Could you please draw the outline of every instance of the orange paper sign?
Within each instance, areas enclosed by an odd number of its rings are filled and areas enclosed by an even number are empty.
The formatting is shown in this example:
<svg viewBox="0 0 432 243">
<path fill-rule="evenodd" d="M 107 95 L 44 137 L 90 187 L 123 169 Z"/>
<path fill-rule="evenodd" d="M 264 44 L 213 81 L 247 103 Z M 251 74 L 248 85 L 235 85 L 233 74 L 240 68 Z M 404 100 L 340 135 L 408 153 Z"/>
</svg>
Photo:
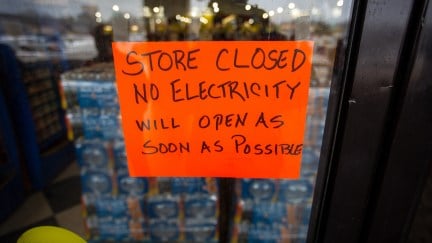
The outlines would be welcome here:
<svg viewBox="0 0 432 243">
<path fill-rule="evenodd" d="M 205 42 L 119 42 L 113 43 L 114 60 L 129 170 L 131 176 L 220 177 L 253 178 L 299 178 L 311 68 L 313 43 L 309 41 L 277 41 Z"/>
</svg>

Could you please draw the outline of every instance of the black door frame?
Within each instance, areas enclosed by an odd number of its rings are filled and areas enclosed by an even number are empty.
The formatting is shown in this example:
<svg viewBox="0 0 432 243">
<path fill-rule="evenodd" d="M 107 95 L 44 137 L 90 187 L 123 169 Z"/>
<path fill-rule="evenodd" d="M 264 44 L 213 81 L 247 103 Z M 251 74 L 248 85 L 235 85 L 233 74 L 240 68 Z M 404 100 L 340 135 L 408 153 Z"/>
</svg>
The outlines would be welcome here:
<svg viewBox="0 0 432 243">
<path fill-rule="evenodd" d="M 362 1 L 358 0 L 353 3 L 352 17 L 348 40 L 340 42 L 332 83 L 326 124 L 308 237 L 308 242 L 398 242 L 406 239 L 414 210 L 421 191 L 421 186 L 427 175 L 427 169 L 432 159 L 432 129 L 432 99 L 431 83 L 426 81 L 431 70 L 424 69 L 424 62 L 419 67 L 417 51 L 421 53 L 430 50 L 427 46 L 427 41 L 423 40 L 418 48 L 422 34 L 426 34 L 423 27 L 428 0 L 376 0 Z M 429 15 L 426 24 L 431 24 Z M 420 75 L 410 75 L 418 71 Z"/>
</svg>

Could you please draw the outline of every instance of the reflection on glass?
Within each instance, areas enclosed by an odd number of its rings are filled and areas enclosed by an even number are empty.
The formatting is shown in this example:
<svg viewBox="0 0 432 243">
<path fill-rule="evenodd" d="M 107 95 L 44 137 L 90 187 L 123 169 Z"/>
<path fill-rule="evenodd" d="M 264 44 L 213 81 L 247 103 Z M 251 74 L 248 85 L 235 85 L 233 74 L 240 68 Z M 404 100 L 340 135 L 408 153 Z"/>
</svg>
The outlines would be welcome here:
<svg viewBox="0 0 432 243">
<path fill-rule="evenodd" d="M 237 210 L 233 216 L 234 226 L 231 237 L 232 242 L 305 242 L 323 132 L 336 47 L 339 41 L 346 37 L 351 1 L 335 0 L 224 0 L 130 0 L 126 1 L 108 0 L 104 1 L 94 0 L 59 1 L 37 0 L 15 0 L 0 8 L 0 42 L 11 46 L 20 60 L 24 63 L 47 61 L 56 66 L 61 74 L 67 109 L 67 117 L 75 132 L 75 140 L 80 136 L 84 144 L 103 140 L 104 150 L 85 150 L 78 161 L 83 168 L 83 201 L 87 209 L 86 225 L 91 239 L 109 239 L 117 241 L 140 240 L 212 242 L 217 240 L 217 197 L 218 183 L 216 179 L 204 178 L 181 179 L 155 178 L 145 178 L 137 183 L 125 179 L 126 168 L 124 146 L 121 136 L 120 123 L 113 77 L 111 42 L 115 41 L 252 40 L 294 40 L 305 39 L 314 41 L 313 65 L 302 163 L 301 180 L 241 179 L 236 181 Z M 107 109 L 115 111 L 103 116 Z M 98 124 L 103 124 L 102 130 Z"/>
</svg>

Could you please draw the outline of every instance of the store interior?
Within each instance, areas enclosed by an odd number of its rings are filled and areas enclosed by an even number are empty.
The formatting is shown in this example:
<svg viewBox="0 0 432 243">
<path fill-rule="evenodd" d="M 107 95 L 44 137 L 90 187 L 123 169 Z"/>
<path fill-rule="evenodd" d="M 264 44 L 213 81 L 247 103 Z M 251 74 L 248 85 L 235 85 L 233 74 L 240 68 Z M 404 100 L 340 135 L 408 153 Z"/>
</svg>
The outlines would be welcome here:
<svg viewBox="0 0 432 243">
<path fill-rule="evenodd" d="M 90 242 L 217 242 L 224 238 L 233 242 L 305 242 L 307 233 L 331 83 L 338 46 L 347 38 L 351 1 L 335 0 L 320 1 L 244 0 L 213 1 L 203 0 L 163 0 L 107 1 L 88 0 L 70 1 L 16 0 L 0 9 L 0 164 L 1 168 L 0 183 L 1 210 L 0 217 L 0 242 L 15 242 L 22 233 L 31 228 L 43 225 L 59 226 L 74 232 Z M 116 89 L 112 47 L 112 41 L 287 41 L 312 40 L 314 45 L 301 174 L 300 180 L 258 179 L 235 179 L 230 185 L 234 204 L 232 212 L 222 217 L 220 205 L 224 185 L 219 178 L 201 178 L 129 177 Z M 221 220 L 230 223 L 221 227 Z"/>
</svg>

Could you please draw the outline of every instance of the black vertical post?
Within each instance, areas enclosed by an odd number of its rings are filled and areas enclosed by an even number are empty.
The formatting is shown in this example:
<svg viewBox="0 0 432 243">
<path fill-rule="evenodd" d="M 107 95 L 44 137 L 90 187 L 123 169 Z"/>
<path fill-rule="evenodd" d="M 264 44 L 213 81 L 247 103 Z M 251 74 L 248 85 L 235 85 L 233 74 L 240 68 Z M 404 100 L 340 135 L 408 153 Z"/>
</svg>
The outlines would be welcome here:
<svg viewBox="0 0 432 243">
<path fill-rule="evenodd" d="M 388 132 L 388 116 L 391 112 L 391 107 L 393 100 L 396 73 L 399 66 L 399 56 L 403 47 L 414 1 L 398 0 L 391 1 L 385 0 L 371 0 L 367 1 L 355 1 L 345 57 L 341 76 L 332 81 L 329 109 L 327 116 L 332 122 L 326 124 L 322 153 L 314 198 L 314 205 L 312 216 L 315 224 L 309 233 L 308 242 L 340 242 L 347 243 L 362 242 L 364 226 L 367 220 L 371 197 L 376 183 L 376 172 L 382 160 L 382 147 L 387 141 L 385 137 Z"/>
<path fill-rule="evenodd" d="M 429 173 L 432 160 L 431 150 L 432 146 L 432 114 L 431 110 L 432 104 L 432 84 L 430 80 L 431 73 L 432 49 L 430 44 L 432 33 L 432 9 L 428 5 L 428 0 L 415 0 L 413 6 L 395 79 L 395 88 L 392 111 L 389 115 L 387 142 L 383 147 L 382 162 L 378 168 L 376 178 L 375 188 L 371 203 L 371 207 L 363 235 L 365 236 L 364 242 L 406 242 L 414 213 L 422 193 L 423 186 Z"/>
<path fill-rule="evenodd" d="M 232 178 L 221 178 L 219 184 L 219 210 L 220 208 L 219 217 L 219 242 L 224 243 L 230 242 L 230 239 L 233 227 L 233 216 L 235 208 L 236 199 L 235 190 L 235 185 L 236 179 Z"/>
</svg>

